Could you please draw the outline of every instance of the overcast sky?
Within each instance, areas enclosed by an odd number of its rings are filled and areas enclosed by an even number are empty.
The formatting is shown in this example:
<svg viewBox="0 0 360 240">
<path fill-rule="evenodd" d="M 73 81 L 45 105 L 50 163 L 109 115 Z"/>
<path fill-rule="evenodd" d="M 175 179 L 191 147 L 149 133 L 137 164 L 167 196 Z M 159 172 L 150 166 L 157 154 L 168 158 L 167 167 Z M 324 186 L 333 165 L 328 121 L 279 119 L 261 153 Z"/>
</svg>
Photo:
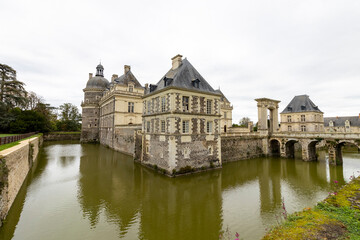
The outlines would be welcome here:
<svg viewBox="0 0 360 240">
<path fill-rule="evenodd" d="M 0 63 L 9 65 L 18 71 L 18 80 L 25 82 L 27 91 L 33 91 L 44 97 L 46 101 L 56 107 L 65 102 L 70 102 L 80 107 L 89 72 L 95 72 L 100 59 L 104 67 L 105 77 L 110 80 L 112 74 L 123 74 L 123 65 L 128 64 L 141 84 L 157 82 L 171 67 L 171 58 L 177 54 L 182 54 L 216 90 L 219 87 L 233 105 L 233 122 L 237 122 L 242 117 L 247 116 L 256 122 L 257 118 L 256 98 L 265 97 L 280 100 L 281 112 L 295 95 L 307 94 L 326 116 L 341 116 L 358 115 L 360 111 L 360 1 L 337 0 L 265 1 L 208 1 L 184 0 L 180 1 L 158 0 L 147 1 L 73 0 L 0 0 L 1 33 L 0 38 Z"/>
</svg>

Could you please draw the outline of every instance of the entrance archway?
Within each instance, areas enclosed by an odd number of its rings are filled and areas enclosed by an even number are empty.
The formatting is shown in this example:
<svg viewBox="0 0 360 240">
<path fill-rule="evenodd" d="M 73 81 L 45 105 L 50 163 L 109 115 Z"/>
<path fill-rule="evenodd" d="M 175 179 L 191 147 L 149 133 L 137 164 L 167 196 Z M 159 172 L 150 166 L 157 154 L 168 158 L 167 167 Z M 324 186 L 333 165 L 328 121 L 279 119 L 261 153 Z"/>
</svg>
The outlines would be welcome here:
<svg viewBox="0 0 360 240">
<path fill-rule="evenodd" d="M 279 157 L 280 155 L 280 142 L 278 140 L 274 139 L 270 141 L 270 156 L 274 156 Z"/>
<path fill-rule="evenodd" d="M 254 99 L 257 101 L 258 113 L 258 131 L 263 134 L 269 134 L 267 133 L 277 132 L 279 128 L 278 117 L 278 110 L 279 106 L 278 105 L 280 101 L 266 98 L 260 98 L 258 99 Z M 268 109 L 269 111 L 269 123 L 268 120 Z"/>
</svg>

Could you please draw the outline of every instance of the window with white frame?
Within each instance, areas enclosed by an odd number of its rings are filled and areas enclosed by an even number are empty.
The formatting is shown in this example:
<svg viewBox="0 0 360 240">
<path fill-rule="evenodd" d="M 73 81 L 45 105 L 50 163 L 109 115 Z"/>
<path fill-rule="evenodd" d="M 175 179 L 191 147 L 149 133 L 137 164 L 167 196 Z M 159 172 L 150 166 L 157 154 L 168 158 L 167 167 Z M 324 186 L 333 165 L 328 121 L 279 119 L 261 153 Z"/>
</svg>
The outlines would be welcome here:
<svg viewBox="0 0 360 240">
<path fill-rule="evenodd" d="M 306 126 L 305 125 L 301 125 L 301 130 L 302 132 L 306 132 Z"/>
<path fill-rule="evenodd" d="M 207 100 L 207 114 L 212 114 L 212 100 Z"/>
<path fill-rule="evenodd" d="M 212 130 L 213 126 L 212 127 L 213 123 L 209 121 L 208 123 L 207 121 L 207 133 L 212 133 L 213 132 L 213 128 Z"/>
<path fill-rule="evenodd" d="M 162 97 L 161 98 L 161 112 L 165 112 L 166 108 L 166 97 L 164 96 Z"/>
<path fill-rule="evenodd" d="M 305 122 L 305 115 L 301 115 L 301 122 Z"/>
<path fill-rule="evenodd" d="M 183 112 L 188 112 L 189 110 L 189 97 L 187 96 L 183 96 L 182 99 Z"/>
<path fill-rule="evenodd" d="M 129 113 L 133 113 L 134 111 L 134 102 L 128 102 L 128 111 Z"/>
<path fill-rule="evenodd" d="M 166 125 L 165 124 L 165 120 L 162 120 L 161 123 L 161 132 L 164 133 L 166 128 L 165 129 Z"/>
<path fill-rule="evenodd" d="M 182 124 L 182 133 L 189 133 L 189 121 L 188 120 L 184 120 Z"/>
</svg>

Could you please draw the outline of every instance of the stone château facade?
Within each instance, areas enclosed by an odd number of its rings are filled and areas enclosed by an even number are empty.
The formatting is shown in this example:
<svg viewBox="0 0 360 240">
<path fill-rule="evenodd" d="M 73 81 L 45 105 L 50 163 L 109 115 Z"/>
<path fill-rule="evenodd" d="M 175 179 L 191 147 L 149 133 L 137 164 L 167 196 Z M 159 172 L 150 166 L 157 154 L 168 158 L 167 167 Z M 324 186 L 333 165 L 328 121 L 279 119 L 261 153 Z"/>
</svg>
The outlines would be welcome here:
<svg viewBox="0 0 360 240">
<path fill-rule="evenodd" d="M 172 67 L 157 84 L 143 87 L 134 75 L 128 65 L 124 65 L 124 74 L 119 77 L 115 73 L 109 82 L 104 76 L 104 68 L 100 63 L 97 67 L 96 77 L 89 73 L 89 79 L 84 90 L 84 99 L 82 103 L 82 116 L 83 120 L 81 138 L 81 142 L 98 142 L 119 151 L 132 155 L 146 165 L 156 166 L 170 174 L 183 171 L 211 168 L 221 166 L 221 149 L 220 134 L 232 126 L 232 105 L 220 90 L 214 90 L 190 63 L 187 59 L 183 60 L 180 54 L 172 59 Z"/>
<path fill-rule="evenodd" d="M 114 74 L 110 83 L 99 103 L 100 109 L 100 143 L 108 146 L 114 149 L 125 153 L 134 154 L 135 146 L 134 142 L 135 138 L 135 133 L 137 130 L 141 130 L 142 114 L 142 97 L 144 94 L 144 89 L 132 72 L 130 66 L 126 65 L 124 67 L 124 74 L 119 77 Z"/>
<path fill-rule="evenodd" d="M 172 68 L 161 79 L 156 85 L 151 85 L 146 89 L 146 93 L 143 100 L 143 144 L 141 162 L 147 165 L 151 165 L 164 170 L 169 174 L 186 171 L 192 168 L 196 170 L 221 166 L 220 118 L 221 114 L 220 110 L 221 94 L 215 91 L 190 63 L 186 58 L 183 61 L 181 55 L 176 55 L 172 60 Z"/>
<path fill-rule="evenodd" d="M 220 106 L 221 116 L 220 123 L 221 133 L 225 133 L 230 131 L 229 130 L 232 126 L 232 113 L 233 107 L 230 102 L 220 90 L 221 89 L 216 90 L 216 92 L 220 94 L 221 94 Z"/>
<path fill-rule="evenodd" d="M 280 114 L 281 121 L 280 130 L 282 132 L 324 132 L 324 122 L 323 113 L 310 99 L 308 95 L 298 95 L 300 96 L 295 96 L 292 100 L 287 106 Z"/>
<path fill-rule="evenodd" d="M 359 116 L 336 117 L 328 117 L 324 118 L 325 131 L 328 132 L 349 133 L 360 133 L 360 113 Z"/>
</svg>

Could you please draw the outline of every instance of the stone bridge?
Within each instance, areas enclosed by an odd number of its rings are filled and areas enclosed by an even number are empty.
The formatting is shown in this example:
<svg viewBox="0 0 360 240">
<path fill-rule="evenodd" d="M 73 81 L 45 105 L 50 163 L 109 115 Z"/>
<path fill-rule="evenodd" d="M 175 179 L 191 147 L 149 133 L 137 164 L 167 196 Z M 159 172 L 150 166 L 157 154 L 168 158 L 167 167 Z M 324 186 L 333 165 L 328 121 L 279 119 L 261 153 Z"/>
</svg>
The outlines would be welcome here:
<svg viewBox="0 0 360 240">
<path fill-rule="evenodd" d="M 302 148 L 302 159 L 305 161 L 317 161 L 316 147 L 317 145 L 324 146 L 328 147 L 329 155 L 329 161 L 331 164 L 338 165 L 343 163 L 341 148 L 347 143 L 354 145 L 360 150 L 360 133 L 328 133 L 294 132 L 274 132 L 268 134 L 268 151 L 269 155 L 285 157 L 290 158 L 294 158 L 295 152 L 295 143 L 299 143 Z"/>
</svg>

